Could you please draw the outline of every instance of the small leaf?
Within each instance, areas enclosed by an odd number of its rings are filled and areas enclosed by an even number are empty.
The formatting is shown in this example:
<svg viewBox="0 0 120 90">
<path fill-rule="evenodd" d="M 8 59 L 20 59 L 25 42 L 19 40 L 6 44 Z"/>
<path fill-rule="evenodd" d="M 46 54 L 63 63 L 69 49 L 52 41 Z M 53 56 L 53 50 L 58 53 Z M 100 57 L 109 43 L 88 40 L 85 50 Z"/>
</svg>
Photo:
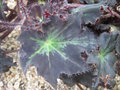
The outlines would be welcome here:
<svg viewBox="0 0 120 90">
<path fill-rule="evenodd" d="M 118 37 L 118 34 L 114 33 L 116 34 L 103 33 L 103 35 L 102 33 L 99 39 L 100 45 L 99 43 L 100 47 L 99 50 L 97 50 L 93 52 L 88 56 L 88 61 L 86 61 L 90 64 L 96 64 L 97 66 L 98 75 L 98 79 L 96 81 L 95 87 L 97 87 L 100 82 L 101 81 L 99 81 L 101 77 L 105 77 L 104 78 L 108 75 L 110 76 L 110 80 L 112 80 L 115 76 L 116 68 L 115 70 L 115 65 L 118 60 L 115 54 L 115 50 L 113 49 L 115 49 L 116 41 Z"/>
</svg>

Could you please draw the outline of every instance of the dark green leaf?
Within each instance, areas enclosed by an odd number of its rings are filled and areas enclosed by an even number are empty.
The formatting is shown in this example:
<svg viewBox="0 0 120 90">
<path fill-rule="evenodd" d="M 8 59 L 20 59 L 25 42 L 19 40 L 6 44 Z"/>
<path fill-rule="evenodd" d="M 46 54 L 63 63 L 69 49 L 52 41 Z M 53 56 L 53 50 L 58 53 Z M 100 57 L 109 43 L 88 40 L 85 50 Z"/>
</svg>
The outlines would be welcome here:
<svg viewBox="0 0 120 90">
<path fill-rule="evenodd" d="M 89 55 L 88 60 L 87 62 L 91 64 L 96 64 L 97 66 L 98 75 L 98 79 L 96 80 L 95 87 L 97 87 L 100 82 L 99 81 L 101 77 L 104 77 L 105 79 L 106 75 L 109 75 L 111 80 L 113 80 L 113 79 L 115 76 L 115 70 L 116 72 L 115 67 L 115 65 L 117 61 L 117 58 L 115 54 L 115 49 L 116 41 L 118 37 L 118 34 L 114 33 L 115 34 L 104 33 L 102 34 L 101 35 L 99 40 L 100 44 L 99 42 L 100 47 L 99 50 L 96 50 Z M 111 84 L 109 85 L 112 85 L 112 81 Z"/>
<path fill-rule="evenodd" d="M 37 31 L 29 30 L 31 31 L 23 31 L 20 36 L 19 39 L 22 44 L 23 42 L 20 52 L 20 59 L 21 65 L 23 69 L 25 72 L 29 65 L 33 65 L 37 67 L 38 71 L 38 73 L 44 77 L 47 81 L 55 87 L 56 87 L 57 78 L 59 77 L 60 73 L 64 73 L 70 75 L 78 73 L 84 73 L 90 70 L 90 68 L 80 56 L 81 51 L 86 50 L 84 49 L 89 48 L 94 45 L 95 42 L 94 42 L 93 38 L 90 39 L 89 37 L 84 34 L 82 36 L 81 31 L 81 12 L 79 15 L 79 13 L 68 17 L 70 18 L 66 21 L 67 22 L 62 21 L 58 18 L 54 17 L 51 17 L 51 22 L 48 23 L 43 26 L 43 30 L 46 32 L 43 35 Z"/>
</svg>

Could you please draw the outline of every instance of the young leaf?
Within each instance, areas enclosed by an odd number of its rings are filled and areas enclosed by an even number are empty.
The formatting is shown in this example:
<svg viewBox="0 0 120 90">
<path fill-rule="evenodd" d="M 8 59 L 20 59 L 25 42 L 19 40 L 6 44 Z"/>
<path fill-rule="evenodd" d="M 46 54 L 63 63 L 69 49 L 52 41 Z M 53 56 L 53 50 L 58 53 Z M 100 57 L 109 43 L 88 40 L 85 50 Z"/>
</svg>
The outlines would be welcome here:
<svg viewBox="0 0 120 90">
<path fill-rule="evenodd" d="M 110 81 L 111 81 L 113 82 L 109 83 L 112 87 L 112 83 L 114 82 L 113 79 L 115 76 L 115 70 L 116 72 L 115 67 L 115 65 L 117 61 L 117 57 L 115 55 L 115 49 L 116 41 L 118 37 L 118 34 L 114 34 L 105 33 L 101 34 L 101 35 L 99 40 L 100 44 L 99 43 L 100 47 L 98 51 L 97 50 L 93 52 L 88 56 L 88 61 L 86 61 L 90 64 L 95 64 L 97 65 L 98 77 L 97 75 L 98 79 L 97 78 L 96 82 L 94 87 L 97 87 L 99 85 L 100 81 L 99 81 L 101 77 L 104 78 L 108 75 L 110 77 Z M 108 84 L 107 82 L 109 82 L 109 80 L 105 82 Z"/>
</svg>

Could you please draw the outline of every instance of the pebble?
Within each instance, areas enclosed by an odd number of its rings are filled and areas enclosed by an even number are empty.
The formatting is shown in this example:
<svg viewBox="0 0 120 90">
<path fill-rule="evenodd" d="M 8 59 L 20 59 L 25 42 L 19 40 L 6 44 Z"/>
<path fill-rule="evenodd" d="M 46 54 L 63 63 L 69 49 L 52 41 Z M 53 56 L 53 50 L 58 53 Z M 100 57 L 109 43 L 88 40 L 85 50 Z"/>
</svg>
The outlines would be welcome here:
<svg viewBox="0 0 120 90">
<path fill-rule="evenodd" d="M 2 87 L 3 86 L 3 82 L 1 80 L 0 82 L 0 87 Z"/>
</svg>

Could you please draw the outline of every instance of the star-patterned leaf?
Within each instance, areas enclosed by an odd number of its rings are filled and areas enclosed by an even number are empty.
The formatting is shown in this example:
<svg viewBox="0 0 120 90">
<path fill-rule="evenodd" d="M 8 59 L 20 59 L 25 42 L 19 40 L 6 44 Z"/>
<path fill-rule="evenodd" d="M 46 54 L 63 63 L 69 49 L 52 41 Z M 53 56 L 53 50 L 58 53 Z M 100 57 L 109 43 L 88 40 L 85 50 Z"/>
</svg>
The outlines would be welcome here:
<svg viewBox="0 0 120 90">
<path fill-rule="evenodd" d="M 38 73 L 44 77 L 50 84 L 56 88 L 57 78 L 59 77 L 60 73 L 64 73 L 70 75 L 78 73 L 82 74 L 90 70 L 90 68 L 80 56 L 81 51 L 85 50 L 91 46 L 94 45 L 94 39 L 90 39 L 89 37 L 85 36 L 85 34 L 81 34 L 81 13 L 78 13 L 76 14 L 68 17 L 70 18 L 66 21 L 63 21 L 56 17 L 51 17 L 51 21 L 43 26 L 44 34 L 40 33 L 37 31 L 29 30 L 31 31 L 23 31 L 20 36 L 19 39 L 22 44 L 22 46 L 20 52 L 20 60 L 23 71 L 26 72 L 28 66 L 33 65 L 38 69 Z"/>
<path fill-rule="evenodd" d="M 115 54 L 115 50 L 116 42 L 118 41 L 116 41 L 118 37 L 118 34 L 114 33 L 115 34 L 111 33 L 113 34 L 106 33 L 105 33 L 101 34 L 101 35 L 99 39 L 100 44 L 99 42 L 100 47 L 99 50 L 96 50 L 89 55 L 87 62 L 91 64 L 96 64 L 98 75 L 97 74 L 98 78 L 97 79 L 94 87 L 97 87 L 100 83 L 100 79 L 102 78 L 106 78 L 106 76 L 109 76 L 110 78 L 111 79 L 105 82 L 110 85 L 111 85 L 111 88 L 113 83 L 114 83 L 113 78 L 114 80 L 116 70 L 115 67 L 116 63 L 118 60 Z M 110 82 L 111 81 L 113 82 Z"/>
</svg>

